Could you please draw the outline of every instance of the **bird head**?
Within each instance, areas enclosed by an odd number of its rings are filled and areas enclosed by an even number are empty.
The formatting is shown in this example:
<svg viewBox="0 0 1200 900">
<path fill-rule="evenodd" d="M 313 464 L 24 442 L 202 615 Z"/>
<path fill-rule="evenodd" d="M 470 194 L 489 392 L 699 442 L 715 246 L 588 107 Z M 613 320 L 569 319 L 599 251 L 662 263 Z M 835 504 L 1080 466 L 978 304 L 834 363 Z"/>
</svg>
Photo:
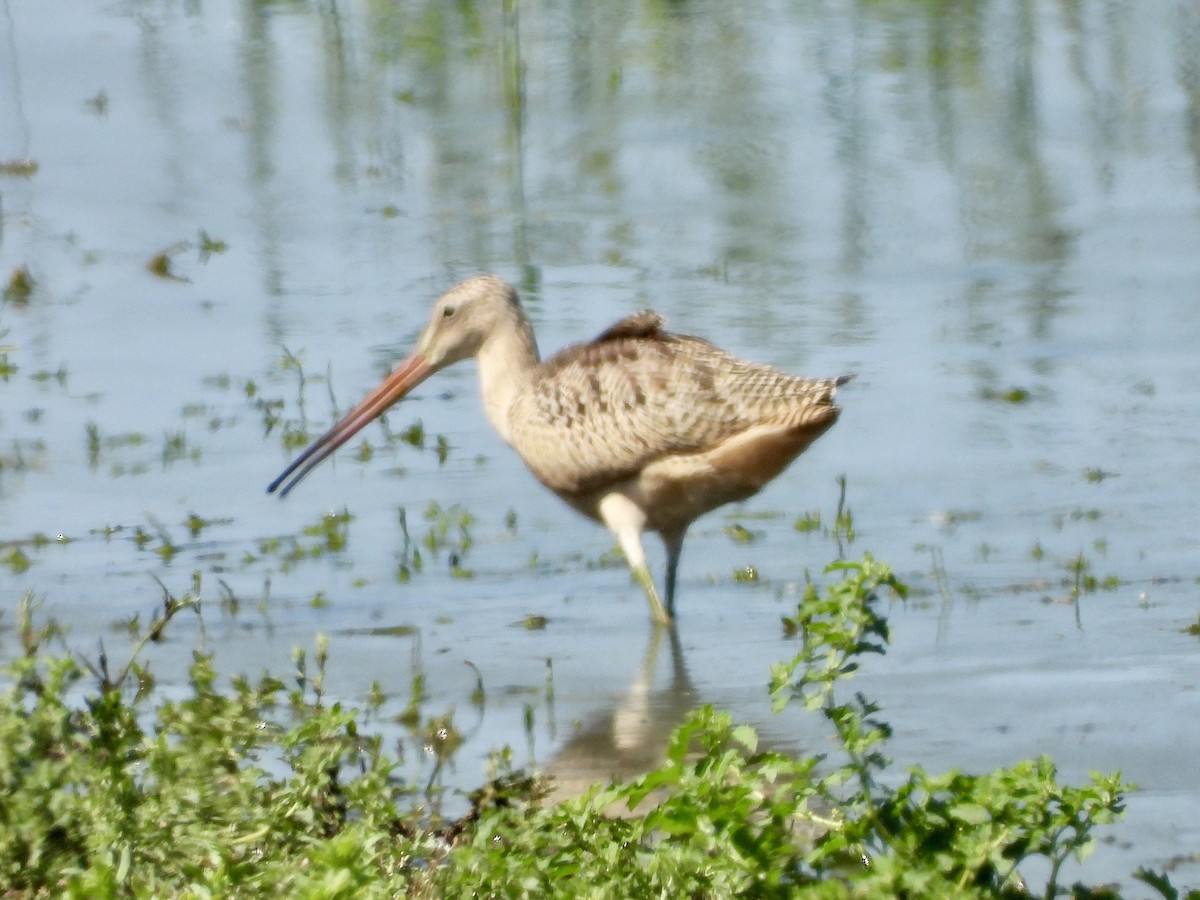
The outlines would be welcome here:
<svg viewBox="0 0 1200 900">
<path fill-rule="evenodd" d="M 477 355 L 488 339 L 507 322 L 520 322 L 522 315 L 515 290 L 502 279 L 488 274 L 467 279 L 454 287 L 436 301 L 431 319 L 419 341 L 417 349 L 398 365 L 390 375 L 322 436 L 315 441 L 268 486 L 268 491 L 286 495 L 303 477 L 370 422 L 437 371 L 454 363 Z"/>
<path fill-rule="evenodd" d="M 436 301 L 430 320 L 419 341 L 417 351 L 434 371 L 475 356 L 486 341 L 503 324 L 520 316 L 516 292 L 512 286 L 494 275 L 478 275 L 470 278 L 453 287 Z"/>
</svg>

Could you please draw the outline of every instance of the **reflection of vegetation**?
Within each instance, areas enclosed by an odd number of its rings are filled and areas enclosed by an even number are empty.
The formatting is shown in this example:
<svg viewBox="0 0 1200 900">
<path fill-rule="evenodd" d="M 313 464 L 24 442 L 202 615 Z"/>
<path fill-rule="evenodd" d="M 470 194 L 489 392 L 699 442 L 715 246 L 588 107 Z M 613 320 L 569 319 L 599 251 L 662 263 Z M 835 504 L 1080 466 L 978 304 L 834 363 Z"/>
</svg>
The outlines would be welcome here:
<svg viewBox="0 0 1200 900">
<path fill-rule="evenodd" d="M 0 562 L 14 574 L 20 574 L 26 571 L 31 565 L 31 561 L 28 555 L 18 546 L 12 546 L 7 549 L 0 558 Z"/>
<path fill-rule="evenodd" d="M 162 461 L 164 467 L 168 467 L 175 462 L 185 459 L 189 459 L 195 463 L 200 463 L 201 451 L 199 447 L 189 446 L 186 433 L 181 430 L 164 435 L 164 443 L 162 451 Z"/>
<path fill-rule="evenodd" d="M 146 264 L 146 269 L 157 277 L 186 284 L 190 279 L 179 275 L 174 268 L 174 258 L 180 254 L 192 249 L 196 249 L 199 262 L 206 264 L 213 255 L 224 253 L 228 250 L 228 245 L 225 241 L 212 237 L 204 229 L 200 229 L 195 242 L 185 240 L 177 242 L 152 255 Z"/>
<path fill-rule="evenodd" d="M 228 244 L 223 240 L 211 237 L 205 230 L 201 229 L 197 240 L 200 258 L 201 262 L 206 262 L 212 255 L 224 253 L 228 250 Z"/>
<path fill-rule="evenodd" d="M 839 475 L 837 481 L 839 488 L 839 494 L 832 533 L 835 539 L 839 542 L 839 547 L 843 540 L 847 543 L 853 543 L 856 535 L 852 511 L 846 503 L 847 480 L 845 475 Z"/>
<path fill-rule="evenodd" d="M 757 584 L 760 580 L 759 570 L 754 565 L 748 565 L 734 570 L 733 575 L 733 579 L 735 583 L 744 584 Z"/>
<path fill-rule="evenodd" d="M 109 473 L 113 476 L 146 474 L 150 469 L 148 458 L 122 459 L 122 453 L 144 447 L 151 442 L 146 435 L 137 432 L 109 435 L 103 434 L 96 423 L 88 422 L 85 427 L 88 462 L 92 469 L 97 469 L 102 461 L 110 459 Z M 186 459 L 198 464 L 202 454 L 200 447 L 190 445 L 184 430 L 164 434 L 160 456 L 162 468 L 169 468 L 173 463 Z"/>
<path fill-rule="evenodd" d="M 821 515 L 819 509 L 806 513 L 797 519 L 794 525 L 795 529 L 802 533 L 809 533 L 820 530 L 821 526 Z"/>
<path fill-rule="evenodd" d="M 45 442 L 40 439 L 13 439 L 6 450 L 0 450 L 0 476 L 7 472 L 18 473 L 39 469 L 44 466 L 47 450 Z"/>
<path fill-rule="evenodd" d="M 538 614 L 528 614 L 523 619 L 513 624 L 517 627 L 523 628 L 530 631 L 540 631 L 545 629 L 549 621 L 546 616 Z"/>
<path fill-rule="evenodd" d="M 65 364 L 60 364 L 58 368 L 54 371 L 44 370 L 40 370 L 34 373 L 30 376 L 31 380 L 39 384 L 47 384 L 53 381 L 60 387 L 66 387 L 67 383 L 67 370 Z"/>
<path fill-rule="evenodd" d="M 468 578 L 473 577 L 473 573 L 462 566 L 463 561 L 474 543 L 471 530 L 476 518 L 468 511 L 457 503 L 445 509 L 435 501 L 431 501 L 424 512 L 424 518 L 430 524 L 423 541 L 424 545 L 433 555 L 445 551 L 452 576 Z"/>
<path fill-rule="evenodd" d="M 185 240 L 174 244 L 152 255 L 146 263 L 147 270 L 156 276 L 166 280 L 185 283 L 190 280 L 177 274 L 173 264 L 173 257 L 188 249 L 190 245 Z"/>
<path fill-rule="evenodd" d="M 349 525 L 353 520 L 353 516 L 346 508 L 340 512 L 325 514 L 315 523 L 303 527 L 299 536 L 292 535 L 259 539 L 257 545 L 259 557 L 278 559 L 280 563 L 280 571 L 287 572 L 297 563 L 341 554 L 347 547 L 349 535 Z M 248 554 L 243 563 L 248 564 L 257 562 L 259 558 Z"/>
<path fill-rule="evenodd" d="M 888 569 L 869 558 L 830 567 L 843 578 L 820 590 L 810 583 L 790 623 L 799 645 L 792 661 L 773 666 L 771 690 L 780 712 L 795 703 L 824 720 L 834 737 L 834 753 L 797 759 L 759 748 L 756 732 L 707 707 L 689 716 L 671 739 L 665 764 L 640 778 L 594 787 L 577 799 L 548 803 L 536 779 L 511 770 L 511 751 L 494 755 L 495 777 L 474 793 L 466 816 L 447 820 L 427 805 L 438 774 L 462 744 L 452 711 L 427 716 L 424 676 L 414 672 L 408 705 L 398 718 L 427 756 L 432 774 L 424 789 L 405 779 L 370 724 L 388 700 L 376 683 L 359 711 L 327 698 L 328 639 L 318 636 L 314 652 L 295 651 L 291 679 L 237 677 L 221 688 L 210 655 L 195 653 L 187 695 L 162 698 L 139 654 L 184 610 L 199 611 L 200 582 L 179 600 L 164 589 L 163 607 L 137 636 L 130 660 L 114 674 L 106 657 L 82 662 L 46 651 L 62 629 L 35 623 L 30 599 L 18 609 L 21 655 L 9 665 L 0 707 L 0 814 L 18 827 L 0 828 L 0 886 L 13 895 L 170 895 L 182 892 L 246 896 L 460 896 L 557 895 L 568 882 L 572 895 L 617 896 L 1026 897 L 1020 869 L 1035 857 L 1045 860 L 1045 896 L 1117 896 L 1058 885 L 1061 868 L 1093 847 L 1095 830 L 1121 814 L 1126 787 L 1117 776 L 1094 775 L 1085 787 L 1064 786 L 1046 757 L 976 776 L 963 773 L 890 775 L 883 750 L 892 729 L 863 694 L 843 698 L 845 683 L 871 655 L 885 652 L 889 633 L 878 592 L 905 590 Z M 1164 875 L 1143 870 L 1136 876 L 1166 897 L 1178 896 Z"/>
<path fill-rule="evenodd" d="M 754 532 L 746 528 L 739 523 L 735 523 L 722 528 L 723 533 L 737 543 L 748 543 L 752 542 L 761 536 L 761 532 Z"/>
<path fill-rule="evenodd" d="M 822 528 L 822 516 L 819 510 L 810 511 L 797 518 L 794 524 L 794 529 L 802 534 L 821 533 L 834 539 L 838 544 L 854 542 L 856 535 L 853 513 L 846 502 L 847 488 L 847 477 L 841 474 L 837 479 L 839 493 L 832 526 L 828 528 Z"/>
<path fill-rule="evenodd" d="M 997 389 L 986 387 L 981 389 L 980 393 L 981 399 L 999 401 L 1015 405 L 1027 403 L 1034 398 L 1034 394 L 1028 389 L 1021 387 L 1011 387 L 1004 389 Z"/>
<path fill-rule="evenodd" d="M 1121 586 L 1121 580 L 1115 575 L 1110 575 L 1100 578 L 1093 573 L 1091 560 L 1081 552 L 1069 563 L 1068 568 L 1072 575 L 1071 597 L 1076 600 L 1084 593 L 1093 593 L 1098 590 L 1112 591 Z"/>
<path fill-rule="evenodd" d="M 0 161 L 0 174 L 19 177 L 32 177 L 38 170 L 38 163 L 33 158 L 20 158 Z"/>
<path fill-rule="evenodd" d="M 26 266 L 19 266 L 12 271 L 3 292 L 3 299 L 15 306 L 23 306 L 27 305 L 36 283 Z"/>
</svg>

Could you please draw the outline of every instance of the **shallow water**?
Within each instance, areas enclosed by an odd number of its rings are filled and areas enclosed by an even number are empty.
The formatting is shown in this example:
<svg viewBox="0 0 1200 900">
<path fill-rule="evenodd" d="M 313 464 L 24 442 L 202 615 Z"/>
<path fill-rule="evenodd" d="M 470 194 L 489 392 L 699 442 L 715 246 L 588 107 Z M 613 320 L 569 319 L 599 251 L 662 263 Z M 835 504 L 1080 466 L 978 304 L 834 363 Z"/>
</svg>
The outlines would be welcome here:
<svg viewBox="0 0 1200 900">
<path fill-rule="evenodd" d="M 1200 613 L 1194 488 L 1200 474 L 1196 284 L 1200 268 L 1200 17 L 1192 5 L 1095 3 L 821 4 L 522 4 L 518 23 L 488 5 L 21 2 L 0 4 L 0 162 L 32 158 L 36 174 L 0 174 L 0 274 L 27 266 L 35 291 L 0 302 L 0 558 L 0 626 L 29 590 L 70 627 L 69 646 L 117 655 L 116 622 L 152 611 L 163 589 L 183 594 L 199 569 L 207 602 L 203 640 L 227 671 L 287 671 L 292 648 L 332 634 L 331 690 L 359 700 L 378 679 L 394 713 L 405 707 L 414 670 L 424 672 L 428 714 L 452 708 L 468 740 L 446 778 L 451 787 L 478 784 L 488 750 L 504 744 L 569 778 L 637 768 L 687 705 L 710 701 L 757 725 L 774 745 L 805 751 L 824 739 L 798 712 L 772 718 L 765 692 L 769 662 L 791 656 L 778 624 L 799 584 L 840 552 L 829 535 L 797 533 L 795 519 L 814 509 L 831 523 L 844 473 L 857 536 L 844 550 L 890 561 L 915 593 L 892 608 L 893 646 L 859 681 L 886 709 L 898 762 L 978 770 L 1049 752 L 1070 779 L 1119 768 L 1141 788 L 1083 874 L 1098 881 L 1197 852 L 1200 775 L 1195 759 L 1200 643 L 1182 630 Z M 350 445 L 282 503 L 262 491 L 294 453 L 285 431 L 320 432 L 411 346 L 433 297 L 463 274 L 495 270 L 520 284 L 545 353 L 590 335 L 634 309 L 653 305 L 678 329 L 706 336 L 737 353 L 807 375 L 854 373 L 839 424 L 760 498 L 696 523 L 681 568 L 679 647 L 652 647 L 644 599 L 611 554 L 611 538 L 542 491 L 484 422 L 470 365 L 445 372 L 387 417 L 394 436 L 421 421 L 425 450 L 371 428 L 367 461 Z M 443 516 L 448 544 L 428 549 L 430 502 L 474 516 L 465 552 L 453 516 Z M 184 619 L 153 658 L 165 676 L 202 638 Z M 340 550 L 301 530 L 344 508 L 353 515 Z M 1082 554 L 1099 586 L 1071 603 L 1072 563 Z M 468 702 L 476 677 L 463 659 L 477 666 L 488 694 L 481 716 Z M 425 565 L 417 571 L 398 522 L 399 506 Z M 146 263 L 167 249 L 173 278 L 152 275 Z M 1180 863 L 1176 881 L 1200 883 L 1196 861 Z M 742 544 L 722 530 L 735 519 L 755 536 Z M 549 617 L 543 631 L 519 627 L 528 613 Z M 364 633 L 403 624 L 421 637 Z M 762 576 L 756 585 L 734 579 L 748 565 Z M 201 232 L 228 246 L 202 253 Z M 191 536 L 188 515 L 213 522 Z M 453 576 L 451 552 L 474 577 Z"/>
</svg>

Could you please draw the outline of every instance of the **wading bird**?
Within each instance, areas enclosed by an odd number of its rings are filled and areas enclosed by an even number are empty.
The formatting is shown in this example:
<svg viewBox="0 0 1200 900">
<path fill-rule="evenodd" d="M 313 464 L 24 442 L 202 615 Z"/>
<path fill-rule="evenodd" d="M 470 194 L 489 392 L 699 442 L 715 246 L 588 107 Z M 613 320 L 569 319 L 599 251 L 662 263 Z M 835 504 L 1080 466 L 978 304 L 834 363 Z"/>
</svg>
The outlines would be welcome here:
<svg viewBox="0 0 1200 900">
<path fill-rule="evenodd" d="M 605 525 L 616 537 L 658 624 L 672 622 L 678 563 L 686 531 L 694 520 L 722 505 L 750 497 L 780 473 L 839 418 L 834 391 L 850 378 L 804 379 L 736 358 L 701 338 L 666 332 L 660 315 L 647 311 L 624 318 L 590 342 L 574 345 L 541 362 L 532 328 L 513 287 L 496 276 L 482 275 L 466 279 L 439 298 L 416 349 L 381 384 L 298 457 L 267 489 L 285 495 L 308 473 L 366 425 L 435 372 L 472 356 L 477 362 L 485 411 L 491 424 L 541 482 L 579 512 Z M 640 537 L 646 529 L 659 533 L 666 548 L 665 604 L 655 586 Z"/>
</svg>

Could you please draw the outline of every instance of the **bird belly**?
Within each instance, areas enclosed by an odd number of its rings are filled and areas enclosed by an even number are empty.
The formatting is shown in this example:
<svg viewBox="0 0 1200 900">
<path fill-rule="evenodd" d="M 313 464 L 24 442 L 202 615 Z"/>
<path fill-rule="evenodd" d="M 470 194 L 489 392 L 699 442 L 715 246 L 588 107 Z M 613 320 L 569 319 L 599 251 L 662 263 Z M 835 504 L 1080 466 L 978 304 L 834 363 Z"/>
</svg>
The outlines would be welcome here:
<svg viewBox="0 0 1200 900">
<path fill-rule="evenodd" d="M 568 480 L 533 454 L 521 454 L 534 476 L 579 513 L 600 522 L 599 503 L 608 494 L 619 493 L 633 501 L 645 513 L 647 529 L 666 534 L 682 534 L 695 519 L 723 505 L 748 499 L 777 476 L 838 418 L 836 407 L 828 407 L 828 414 L 803 425 L 759 424 L 746 429 L 711 447 L 697 451 L 664 455 L 645 464 L 640 470 L 608 479 L 600 478 Z"/>
<path fill-rule="evenodd" d="M 822 433 L 831 425 L 835 415 L 826 422 L 801 428 L 772 425 L 755 426 L 724 441 L 715 447 L 701 452 L 664 457 L 647 466 L 635 479 L 637 500 L 648 516 L 648 527 L 667 533 L 681 531 L 697 518 L 723 505 L 748 499 L 781 473 Z"/>
</svg>

